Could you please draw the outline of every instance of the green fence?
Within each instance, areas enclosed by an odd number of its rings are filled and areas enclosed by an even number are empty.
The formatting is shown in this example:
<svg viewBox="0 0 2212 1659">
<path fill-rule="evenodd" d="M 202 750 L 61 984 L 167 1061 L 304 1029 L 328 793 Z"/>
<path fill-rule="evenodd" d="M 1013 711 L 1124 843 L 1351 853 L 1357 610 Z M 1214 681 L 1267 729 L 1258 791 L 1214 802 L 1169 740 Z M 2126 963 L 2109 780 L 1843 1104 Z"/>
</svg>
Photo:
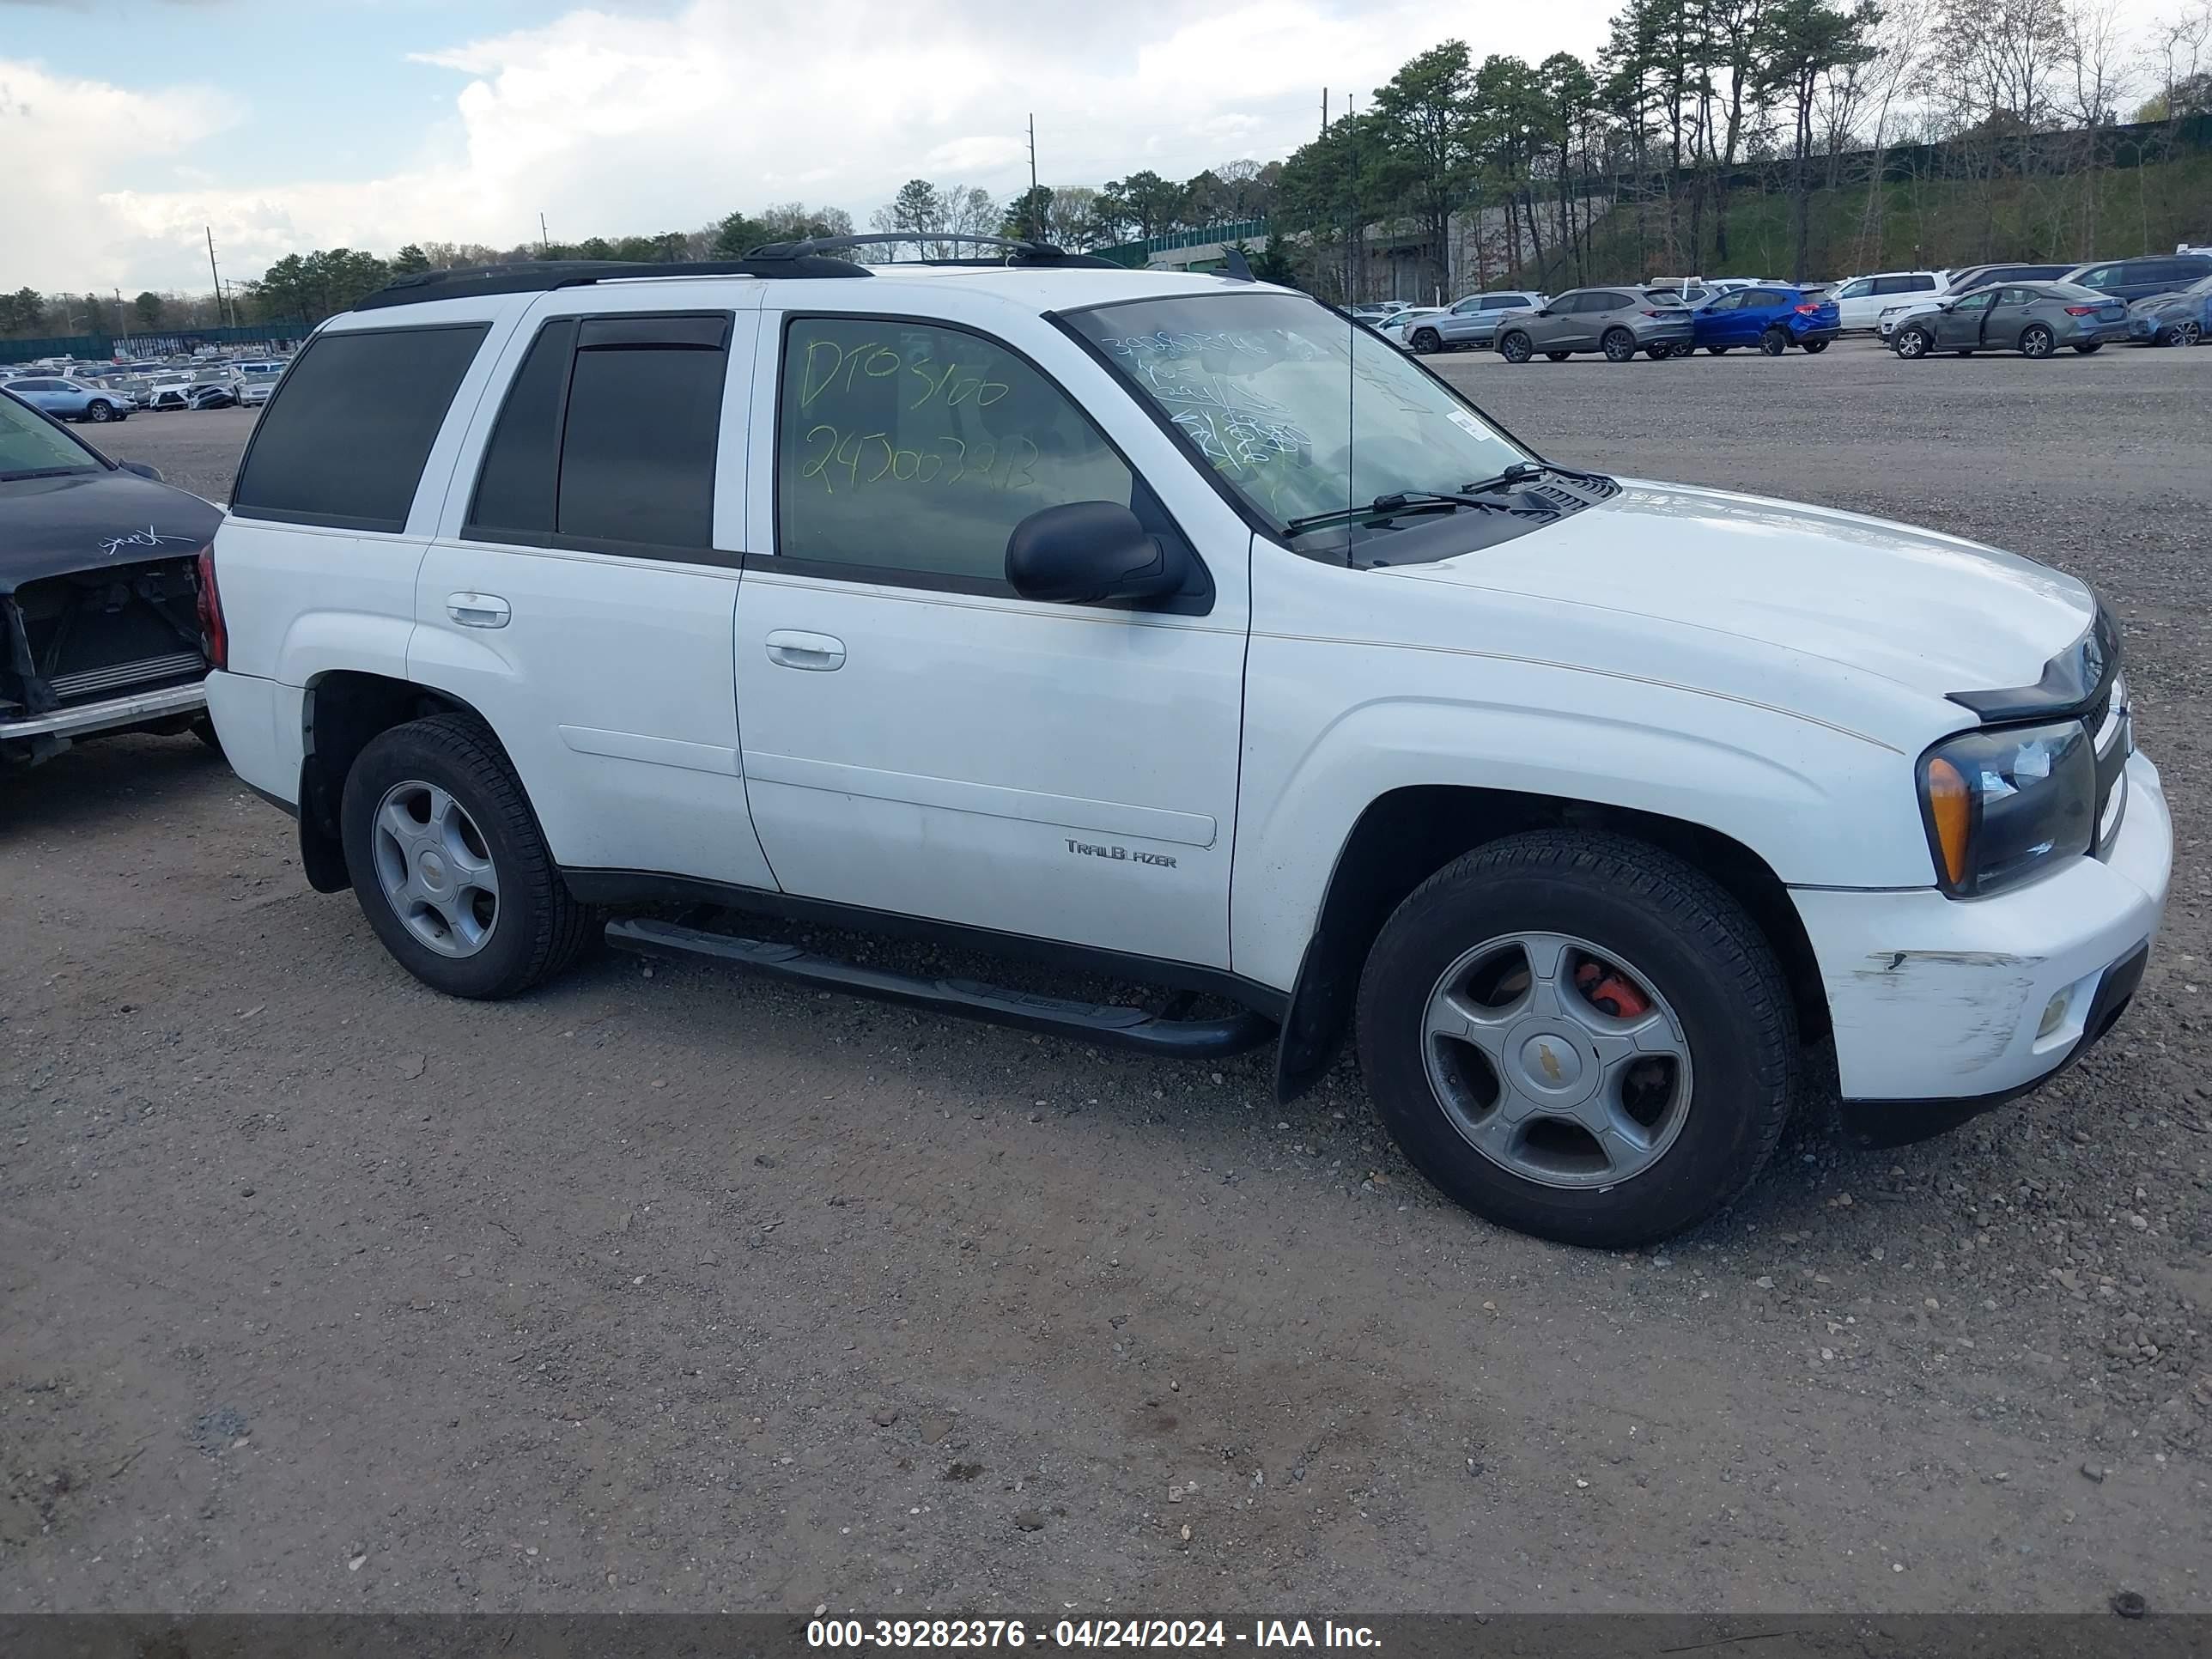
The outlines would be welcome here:
<svg viewBox="0 0 2212 1659">
<path fill-rule="evenodd" d="M 1225 246 L 1240 241 L 1257 244 L 1269 234 L 1269 222 L 1264 219 L 1254 219 L 1188 229 L 1089 251 L 1096 255 L 1132 268 L 1144 268 L 1152 252 L 1219 243 Z"/>
<path fill-rule="evenodd" d="M 31 339 L 0 338 L 0 362 L 20 363 L 47 357 L 67 357 L 89 361 L 168 356 L 190 353 L 204 346 L 227 347 L 245 346 L 271 350 L 298 344 L 310 331 L 304 322 L 287 320 L 233 326 L 143 331 L 123 334 L 95 334 Z"/>
</svg>

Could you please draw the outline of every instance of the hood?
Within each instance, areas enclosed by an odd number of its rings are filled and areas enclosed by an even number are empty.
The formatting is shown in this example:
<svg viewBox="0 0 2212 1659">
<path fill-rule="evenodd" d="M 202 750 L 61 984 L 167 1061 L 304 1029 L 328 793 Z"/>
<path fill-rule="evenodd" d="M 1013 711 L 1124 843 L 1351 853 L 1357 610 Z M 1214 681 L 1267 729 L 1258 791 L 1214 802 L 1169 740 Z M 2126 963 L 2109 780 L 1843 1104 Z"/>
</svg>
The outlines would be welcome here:
<svg viewBox="0 0 2212 1659">
<path fill-rule="evenodd" d="M 1769 648 L 1750 655 L 1815 658 L 1930 696 L 2037 684 L 2048 662 L 2091 627 L 2097 603 L 2087 586 L 2052 568 L 1957 538 L 1859 515 L 1714 489 L 1622 479 L 1620 495 L 1498 547 L 1416 568 L 1423 576 L 1665 621 Z"/>
<path fill-rule="evenodd" d="M 182 490 L 119 469 L 51 478 L 0 481 L 0 595 L 45 577 L 191 554 L 210 541 L 223 516 L 220 509 Z"/>
</svg>

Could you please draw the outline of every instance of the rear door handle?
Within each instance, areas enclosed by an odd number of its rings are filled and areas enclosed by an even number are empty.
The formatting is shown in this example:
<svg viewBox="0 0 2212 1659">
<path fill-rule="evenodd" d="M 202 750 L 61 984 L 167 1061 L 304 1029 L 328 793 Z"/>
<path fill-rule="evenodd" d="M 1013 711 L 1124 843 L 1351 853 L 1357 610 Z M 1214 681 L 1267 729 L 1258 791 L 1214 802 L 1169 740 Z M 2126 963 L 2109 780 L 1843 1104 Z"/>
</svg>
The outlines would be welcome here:
<svg viewBox="0 0 2212 1659">
<path fill-rule="evenodd" d="M 450 593 L 447 604 L 447 614 L 453 622 L 461 626 L 486 629 L 495 629 L 506 627 L 511 619 L 511 608 L 508 602 L 500 596 L 471 592 Z"/>
<path fill-rule="evenodd" d="M 767 634 L 765 643 L 768 658 L 778 665 L 813 672 L 830 672 L 843 666 L 847 653 L 842 641 L 826 635 L 778 629 Z"/>
</svg>

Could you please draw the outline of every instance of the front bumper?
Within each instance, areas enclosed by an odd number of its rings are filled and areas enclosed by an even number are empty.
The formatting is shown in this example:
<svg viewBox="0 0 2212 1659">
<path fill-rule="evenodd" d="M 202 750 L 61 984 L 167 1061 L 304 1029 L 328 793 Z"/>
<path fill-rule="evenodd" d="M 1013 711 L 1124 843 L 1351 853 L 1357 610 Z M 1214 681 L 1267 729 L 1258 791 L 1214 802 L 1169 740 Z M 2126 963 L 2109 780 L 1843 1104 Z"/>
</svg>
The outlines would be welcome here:
<svg viewBox="0 0 2212 1659">
<path fill-rule="evenodd" d="M 2126 815 L 2106 858 L 2083 858 L 2044 878 L 1987 899 L 1952 901 L 1931 888 L 1897 891 L 1791 890 L 1826 993 L 1846 1117 L 1870 1141 L 1916 1139 L 2036 1085 L 2087 1048 L 2110 1025 L 2159 929 L 2172 872 L 2172 823 L 2155 767 L 2140 752 L 2128 760 Z M 2039 1029 L 2054 998 L 2067 993 L 2065 1012 L 2046 1036 Z"/>
<path fill-rule="evenodd" d="M 0 722 L 0 744 L 54 738 L 73 738 L 113 731 L 199 712 L 207 705 L 202 682 L 193 683 L 81 704 L 48 713 Z"/>
</svg>

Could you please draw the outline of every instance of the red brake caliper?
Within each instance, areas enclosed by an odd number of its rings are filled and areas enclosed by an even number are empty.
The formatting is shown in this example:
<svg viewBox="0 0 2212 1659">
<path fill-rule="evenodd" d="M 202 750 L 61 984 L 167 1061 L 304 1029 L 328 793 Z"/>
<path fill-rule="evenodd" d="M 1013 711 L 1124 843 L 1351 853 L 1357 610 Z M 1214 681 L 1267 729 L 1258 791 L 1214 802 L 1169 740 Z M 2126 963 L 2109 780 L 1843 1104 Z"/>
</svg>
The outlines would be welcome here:
<svg viewBox="0 0 2212 1659">
<path fill-rule="evenodd" d="M 1622 1018 L 1635 1018 L 1650 1011 L 1650 1002 L 1636 986 L 1624 975 L 1596 962 L 1584 961 L 1575 969 L 1574 983 L 1593 1006 L 1613 1017 Z"/>
</svg>

